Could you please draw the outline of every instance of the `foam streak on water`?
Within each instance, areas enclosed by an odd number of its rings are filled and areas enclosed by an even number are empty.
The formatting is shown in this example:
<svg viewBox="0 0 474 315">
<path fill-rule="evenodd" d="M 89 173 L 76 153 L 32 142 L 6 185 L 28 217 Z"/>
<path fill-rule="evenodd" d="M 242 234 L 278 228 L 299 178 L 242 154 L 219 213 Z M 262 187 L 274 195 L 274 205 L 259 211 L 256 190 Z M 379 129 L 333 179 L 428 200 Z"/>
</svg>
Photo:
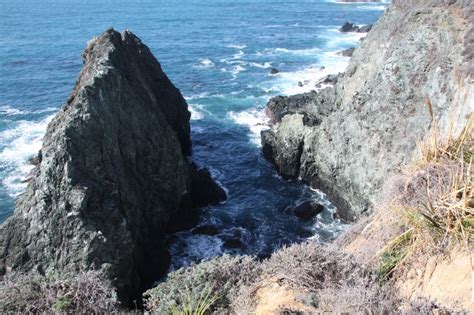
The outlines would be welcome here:
<svg viewBox="0 0 474 315">
<path fill-rule="evenodd" d="M 2 180 L 2 184 L 7 190 L 11 197 L 15 197 L 23 191 L 26 186 L 24 181 L 33 167 L 28 160 L 32 157 L 37 154 L 41 147 L 43 136 L 46 130 L 47 125 L 54 116 L 49 116 L 37 122 L 27 121 L 17 121 L 14 128 L 0 132 L 0 142 L 5 145 L 0 153 L 0 163 L 4 176 Z"/>
</svg>

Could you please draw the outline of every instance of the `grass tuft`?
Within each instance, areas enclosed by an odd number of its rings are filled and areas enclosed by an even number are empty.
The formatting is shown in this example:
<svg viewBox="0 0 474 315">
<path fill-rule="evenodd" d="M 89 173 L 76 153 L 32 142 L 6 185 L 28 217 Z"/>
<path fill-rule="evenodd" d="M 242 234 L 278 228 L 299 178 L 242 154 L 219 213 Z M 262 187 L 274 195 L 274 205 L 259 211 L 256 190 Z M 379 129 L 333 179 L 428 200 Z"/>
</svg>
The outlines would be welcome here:
<svg viewBox="0 0 474 315">
<path fill-rule="evenodd" d="M 388 280 L 396 268 L 405 258 L 409 254 L 410 247 L 413 242 L 413 229 L 410 229 L 400 235 L 387 245 L 381 252 L 379 257 L 379 261 L 380 265 L 377 274 L 377 278 L 382 281 Z"/>
</svg>

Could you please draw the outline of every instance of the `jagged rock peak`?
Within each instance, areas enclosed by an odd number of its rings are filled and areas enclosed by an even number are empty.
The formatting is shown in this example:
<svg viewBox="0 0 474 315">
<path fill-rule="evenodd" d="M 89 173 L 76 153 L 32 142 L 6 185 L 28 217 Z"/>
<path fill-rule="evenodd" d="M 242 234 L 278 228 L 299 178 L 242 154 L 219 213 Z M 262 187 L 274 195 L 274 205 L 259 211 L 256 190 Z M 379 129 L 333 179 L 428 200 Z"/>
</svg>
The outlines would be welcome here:
<svg viewBox="0 0 474 315">
<path fill-rule="evenodd" d="M 128 30 L 120 33 L 110 28 L 99 37 L 95 38 L 89 42 L 82 55 L 84 64 L 84 68 L 78 80 L 83 80 L 79 86 L 90 84 L 90 79 L 100 77 L 106 75 L 110 69 L 115 69 L 131 75 L 137 75 L 138 83 L 142 85 L 152 102 L 164 102 L 160 97 L 166 91 L 170 104 L 175 103 L 180 106 L 161 106 L 164 115 L 170 125 L 177 134 L 183 150 L 186 155 L 190 155 L 191 149 L 190 130 L 189 123 L 183 124 L 183 121 L 189 122 L 190 114 L 187 109 L 187 105 L 184 99 L 178 90 L 174 86 L 162 70 L 161 66 L 149 49 L 138 37 Z M 76 95 L 73 93 L 68 103 Z M 154 84 L 149 84 L 150 79 Z"/>
<path fill-rule="evenodd" d="M 37 164 L 30 177 L 27 189 L 18 199 L 14 214 L 0 226 L 0 272 L 73 272 L 92 269 L 100 271 L 113 282 L 123 303 L 128 305 L 169 267 L 169 255 L 164 244 L 164 234 L 172 218 L 189 218 L 193 207 L 218 202 L 226 198 L 224 191 L 212 181 L 208 172 L 198 169 L 189 159 L 191 148 L 189 114 L 186 103 L 179 91 L 169 80 L 148 48 L 129 30 L 122 33 L 110 29 L 89 43 L 83 54 L 84 65 L 66 105 L 58 113 L 48 126 Z"/>
</svg>

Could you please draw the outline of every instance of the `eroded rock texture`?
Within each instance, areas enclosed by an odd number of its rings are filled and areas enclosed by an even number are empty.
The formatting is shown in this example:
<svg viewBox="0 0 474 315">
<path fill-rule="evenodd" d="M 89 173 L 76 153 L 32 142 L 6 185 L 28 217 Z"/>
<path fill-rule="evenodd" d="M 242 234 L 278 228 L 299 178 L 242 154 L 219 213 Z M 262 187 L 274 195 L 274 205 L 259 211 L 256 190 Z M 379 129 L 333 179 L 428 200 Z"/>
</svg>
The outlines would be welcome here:
<svg viewBox="0 0 474 315">
<path fill-rule="evenodd" d="M 458 134 L 474 111 L 473 64 L 472 43 L 474 15 L 472 1 L 395 1 L 355 51 L 345 74 L 339 78 L 335 87 L 302 95 L 274 98 L 268 103 L 267 111 L 274 124 L 272 129 L 262 132 L 262 143 L 265 157 L 275 164 L 281 175 L 287 178 L 299 178 L 326 192 L 337 206 L 344 218 L 351 220 L 360 214 L 371 209 L 377 199 L 384 181 L 404 164 L 409 162 L 416 151 L 416 142 L 430 135 L 433 125 L 429 107 L 433 109 L 434 119 L 441 135 Z"/>
<path fill-rule="evenodd" d="M 163 242 L 163 236 L 171 217 L 181 212 L 189 213 L 193 207 L 218 202 L 227 196 L 211 179 L 208 172 L 197 170 L 187 157 L 191 152 L 189 113 L 184 99 L 177 88 L 171 83 L 150 51 L 135 35 L 128 31 L 121 34 L 111 29 L 89 43 L 83 54 L 84 65 L 69 100 L 49 125 L 44 140 L 38 165 L 34 169 L 26 192 L 19 197 L 14 214 L 0 228 L 0 262 L 5 272 L 74 272 L 81 269 L 94 269 L 102 271 L 116 286 L 121 300 L 126 306 L 168 268 L 169 256 Z"/>
</svg>

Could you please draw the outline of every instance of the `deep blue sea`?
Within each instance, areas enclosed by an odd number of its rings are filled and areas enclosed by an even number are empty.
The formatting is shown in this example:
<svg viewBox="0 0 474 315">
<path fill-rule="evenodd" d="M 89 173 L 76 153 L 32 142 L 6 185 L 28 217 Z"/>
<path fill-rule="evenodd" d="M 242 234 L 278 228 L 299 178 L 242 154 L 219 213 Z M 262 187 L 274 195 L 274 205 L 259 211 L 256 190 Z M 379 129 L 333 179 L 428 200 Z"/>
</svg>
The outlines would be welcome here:
<svg viewBox="0 0 474 315">
<path fill-rule="evenodd" d="M 82 67 L 81 54 L 88 40 L 112 26 L 119 31 L 129 29 L 142 39 L 151 49 L 172 81 L 187 99 L 192 116 L 193 155 L 198 164 L 209 167 L 214 176 L 228 192 L 230 198 L 221 205 L 204 209 L 201 224 L 212 224 L 220 229 L 217 236 L 197 236 L 185 231 L 170 237 L 169 242 L 174 258 L 173 267 L 228 252 L 264 255 L 285 244 L 301 241 L 309 237 L 322 241 L 333 239 L 345 227 L 331 216 L 335 209 L 322 193 L 310 189 L 300 183 L 284 181 L 277 176 L 272 166 L 263 159 L 259 145 L 259 132 L 267 126 L 263 110 L 269 98 L 279 94 L 289 95 L 313 89 L 315 81 L 325 75 L 344 71 L 349 58 L 336 55 L 337 51 L 357 45 L 362 34 L 341 34 L 337 30 L 346 20 L 360 24 L 374 23 L 384 11 L 386 4 L 340 4 L 332 1 L 314 0 L 179 0 L 108 1 L 86 0 L 0 0 L 0 223 L 13 212 L 15 197 L 26 187 L 22 181 L 31 168 L 27 161 L 39 150 L 48 121 L 65 102 Z M 325 211 L 311 222 L 301 222 L 286 211 L 287 207 L 309 199 L 318 200 L 326 205 Z M 222 245 L 228 239 L 239 239 L 242 247 L 229 249 Z M 273 66 L 281 72 L 277 75 L 269 75 Z"/>
</svg>

